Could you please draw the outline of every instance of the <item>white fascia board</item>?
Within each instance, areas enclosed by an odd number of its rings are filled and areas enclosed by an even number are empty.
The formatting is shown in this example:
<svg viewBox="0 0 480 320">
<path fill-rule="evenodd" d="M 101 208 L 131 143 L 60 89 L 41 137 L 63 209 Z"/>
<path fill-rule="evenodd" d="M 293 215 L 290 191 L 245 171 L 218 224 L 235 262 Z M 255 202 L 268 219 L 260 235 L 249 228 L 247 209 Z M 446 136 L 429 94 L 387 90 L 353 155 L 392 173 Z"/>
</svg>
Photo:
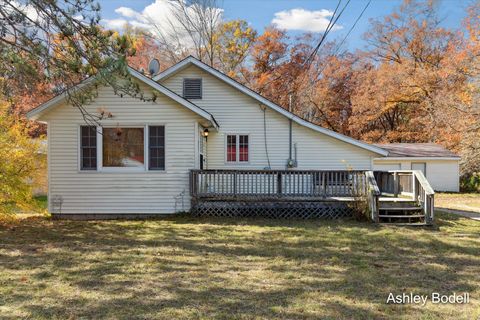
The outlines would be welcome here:
<svg viewBox="0 0 480 320">
<path fill-rule="evenodd" d="M 52 98 L 44 103 L 33 109 L 29 111 L 26 115 L 27 119 L 32 120 L 37 120 L 41 114 L 42 113 L 48 109 L 55 106 L 64 101 L 67 97 L 67 93 L 66 91 Z M 94 76 L 93 76 L 86 79 L 72 88 L 71 90 L 77 90 L 85 86 L 94 81 L 96 77 Z"/>
<path fill-rule="evenodd" d="M 431 160 L 452 161 L 458 161 L 462 159 L 459 157 L 415 157 L 411 156 L 413 157 L 391 157 L 375 158 L 372 160 L 377 161 L 381 161 L 385 162 L 392 161 L 427 161 Z"/>
<path fill-rule="evenodd" d="M 324 128 L 309 122 L 299 117 L 277 105 L 250 89 L 227 76 L 215 69 L 192 57 L 188 57 L 180 62 L 152 78 L 155 81 L 163 80 L 171 76 L 184 68 L 190 64 L 193 64 L 198 67 L 225 82 L 264 105 L 269 107 L 291 120 L 301 125 L 339 140 L 359 147 L 381 155 L 386 156 L 389 154 L 386 150 L 357 140 Z"/>
<path fill-rule="evenodd" d="M 154 89 L 160 92 L 185 107 L 209 121 L 216 130 L 219 130 L 219 125 L 211 114 L 176 94 L 167 88 L 159 84 L 129 66 L 128 70 L 131 75 L 137 79 L 145 83 Z M 26 114 L 28 120 L 37 120 L 43 112 L 65 101 L 67 97 L 67 92 L 63 92 L 32 110 Z M 72 88 L 73 90 L 77 90 L 85 86 L 94 81 L 97 77 L 92 76 Z"/>
</svg>

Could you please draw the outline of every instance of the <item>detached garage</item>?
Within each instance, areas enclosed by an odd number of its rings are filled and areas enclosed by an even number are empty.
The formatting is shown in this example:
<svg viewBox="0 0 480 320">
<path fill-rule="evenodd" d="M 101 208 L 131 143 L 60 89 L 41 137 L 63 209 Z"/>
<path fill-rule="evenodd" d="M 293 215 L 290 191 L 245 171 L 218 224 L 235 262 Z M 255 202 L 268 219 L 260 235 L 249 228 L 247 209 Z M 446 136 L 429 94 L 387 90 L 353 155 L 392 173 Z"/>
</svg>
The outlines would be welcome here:
<svg viewBox="0 0 480 320">
<path fill-rule="evenodd" d="M 433 188 L 437 191 L 459 192 L 459 163 L 461 158 L 457 155 L 438 144 L 426 143 L 393 143 L 391 144 L 377 144 L 377 146 L 388 151 L 389 155 L 383 158 L 375 158 L 373 161 L 373 169 L 381 171 L 396 170 L 418 170 L 422 171 Z"/>
</svg>

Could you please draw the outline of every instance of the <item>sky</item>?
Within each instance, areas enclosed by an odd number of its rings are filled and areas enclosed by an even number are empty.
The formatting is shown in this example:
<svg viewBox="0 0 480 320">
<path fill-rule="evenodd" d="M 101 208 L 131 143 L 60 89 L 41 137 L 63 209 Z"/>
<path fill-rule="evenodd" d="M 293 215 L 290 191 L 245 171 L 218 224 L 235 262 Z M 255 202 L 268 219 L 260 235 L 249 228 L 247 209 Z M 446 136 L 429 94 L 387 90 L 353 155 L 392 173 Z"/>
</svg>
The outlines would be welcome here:
<svg viewBox="0 0 480 320">
<path fill-rule="evenodd" d="M 238 19 L 245 20 L 260 33 L 268 26 L 272 24 L 287 31 L 292 37 L 306 31 L 320 34 L 325 28 L 339 0 L 224 0 L 219 2 L 225 20 Z M 99 0 L 102 8 L 102 22 L 105 26 L 115 29 L 121 29 L 127 20 L 130 24 L 144 27 L 148 26 L 150 19 L 163 22 L 168 15 L 168 6 L 164 3 L 168 0 Z M 369 19 L 382 17 L 390 13 L 401 4 L 402 0 L 372 0 L 361 19 L 348 37 L 345 45 L 349 50 L 362 49 L 365 45 L 362 35 L 369 29 Z M 443 26 L 451 28 L 461 28 L 461 22 L 465 15 L 465 9 L 474 0 L 438 0 L 439 12 Z M 369 0 L 352 0 L 349 4 L 337 23 L 336 27 L 329 35 L 330 40 L 337 38 L 343 39 Z M 348 1 L 343 0 L 342 5 Z"/>
</svg>

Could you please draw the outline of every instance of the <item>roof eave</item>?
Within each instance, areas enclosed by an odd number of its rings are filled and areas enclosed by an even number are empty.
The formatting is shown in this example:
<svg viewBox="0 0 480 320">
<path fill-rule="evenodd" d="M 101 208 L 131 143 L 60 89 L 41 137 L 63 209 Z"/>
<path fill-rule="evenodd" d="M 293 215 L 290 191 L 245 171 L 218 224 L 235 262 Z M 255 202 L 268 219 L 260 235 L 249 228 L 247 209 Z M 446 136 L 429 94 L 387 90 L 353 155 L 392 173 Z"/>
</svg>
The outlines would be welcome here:
<svg viewBox="0 0 480 320">
<path fill-rule="evenodd" d="M 38 121 L 45 124 L 45 121 L 40 121 L 38 120 L 44 111 L 61 103 L 67 98 L 67 92 L 65 91 L 38 106 L 26 113 L 26 119 L 31 120 Z M 72 88 L 73 90 L 82 88 L 83 87 L 94 81 L 96 77 L 92 76 L 84 80 L 80 83 L 76 85 Z"/>
<path fill-rule="evenodd" d="M 209 121 L 216 130 L 218 130 L 219 126 L 213 115 L 202 109 L 185 99 L 177 95 L 171 91 L 167 88 L 159 84 L 152 79 L 147 77 L 136 70 L 130 67 L 128 69 L 132 76 L 144 82 L 156 90 L 164 94 L 175 101 L 183 105 L 192 111 L 196 113 L 204 118 Z"/>
<path fill-rule="evenodd" d="M 232 79 L 213 68 L 190 56 L 152 78 L 155 81 L 163 80 L 171 76 L 184 68 L 189 64 L 193 64 L 222 80 L 265 105 L 273 109 L 289 119 L 299 124 L 344 142 L 355 145 L 359 147 L 380 155 L 386 156 L 390 153 L 384 149 L 371 145 L 349 137 L 324 128 L 309 122 L 282 108 L 245 86 L 238 83 Z"/>
<path fill-rule="evenodd" d="M 461 157 L 437 157 L 417 156 L 408 156 L 402 157 L 397 156 L 393 157 L 387 157 L 375 158 L 372 160 L 392 161 L 398 161 L 419 160 L 426 160 L 424 161 L 433 160 L 454 161 L 458 161 L 461 160 Z"/>
<path fill-rule="evenodd" d="M 213 115 L 177 95 L 172 91 L 149 78 L 129 66 L 128 71 L 132 76 L 172 99 L 210 122 L 213 127 L 218 131 L 219 126 Z M 32 110 L 26 114 L 28 120 L 38 120 L 45 111 L 61 103 L 67 98 L 67 93 L 63 92 Z M 76 89 L 80 88 L 93 81 L 96 77 L 90 77 L 74 87 Z"/>
</svg>

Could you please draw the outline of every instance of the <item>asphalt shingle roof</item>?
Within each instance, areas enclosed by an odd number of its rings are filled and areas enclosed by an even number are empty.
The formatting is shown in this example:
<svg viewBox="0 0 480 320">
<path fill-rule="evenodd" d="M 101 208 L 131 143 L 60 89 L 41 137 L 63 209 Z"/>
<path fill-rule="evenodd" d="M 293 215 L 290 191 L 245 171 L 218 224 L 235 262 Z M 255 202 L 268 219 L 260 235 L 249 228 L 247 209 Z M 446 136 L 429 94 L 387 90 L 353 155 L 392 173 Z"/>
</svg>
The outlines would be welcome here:
<svg viewBox="0 0 480 320">
<path fill-rule="evenodd" d="M 375 144 L 375 146 L 379 147 L 385 150 L 390 151 L 388 157 L 437 157 L 458 158 L 459 156 L 440 145 L 432 143 L 392 143 L 388 144 Z"/>
</svg>

